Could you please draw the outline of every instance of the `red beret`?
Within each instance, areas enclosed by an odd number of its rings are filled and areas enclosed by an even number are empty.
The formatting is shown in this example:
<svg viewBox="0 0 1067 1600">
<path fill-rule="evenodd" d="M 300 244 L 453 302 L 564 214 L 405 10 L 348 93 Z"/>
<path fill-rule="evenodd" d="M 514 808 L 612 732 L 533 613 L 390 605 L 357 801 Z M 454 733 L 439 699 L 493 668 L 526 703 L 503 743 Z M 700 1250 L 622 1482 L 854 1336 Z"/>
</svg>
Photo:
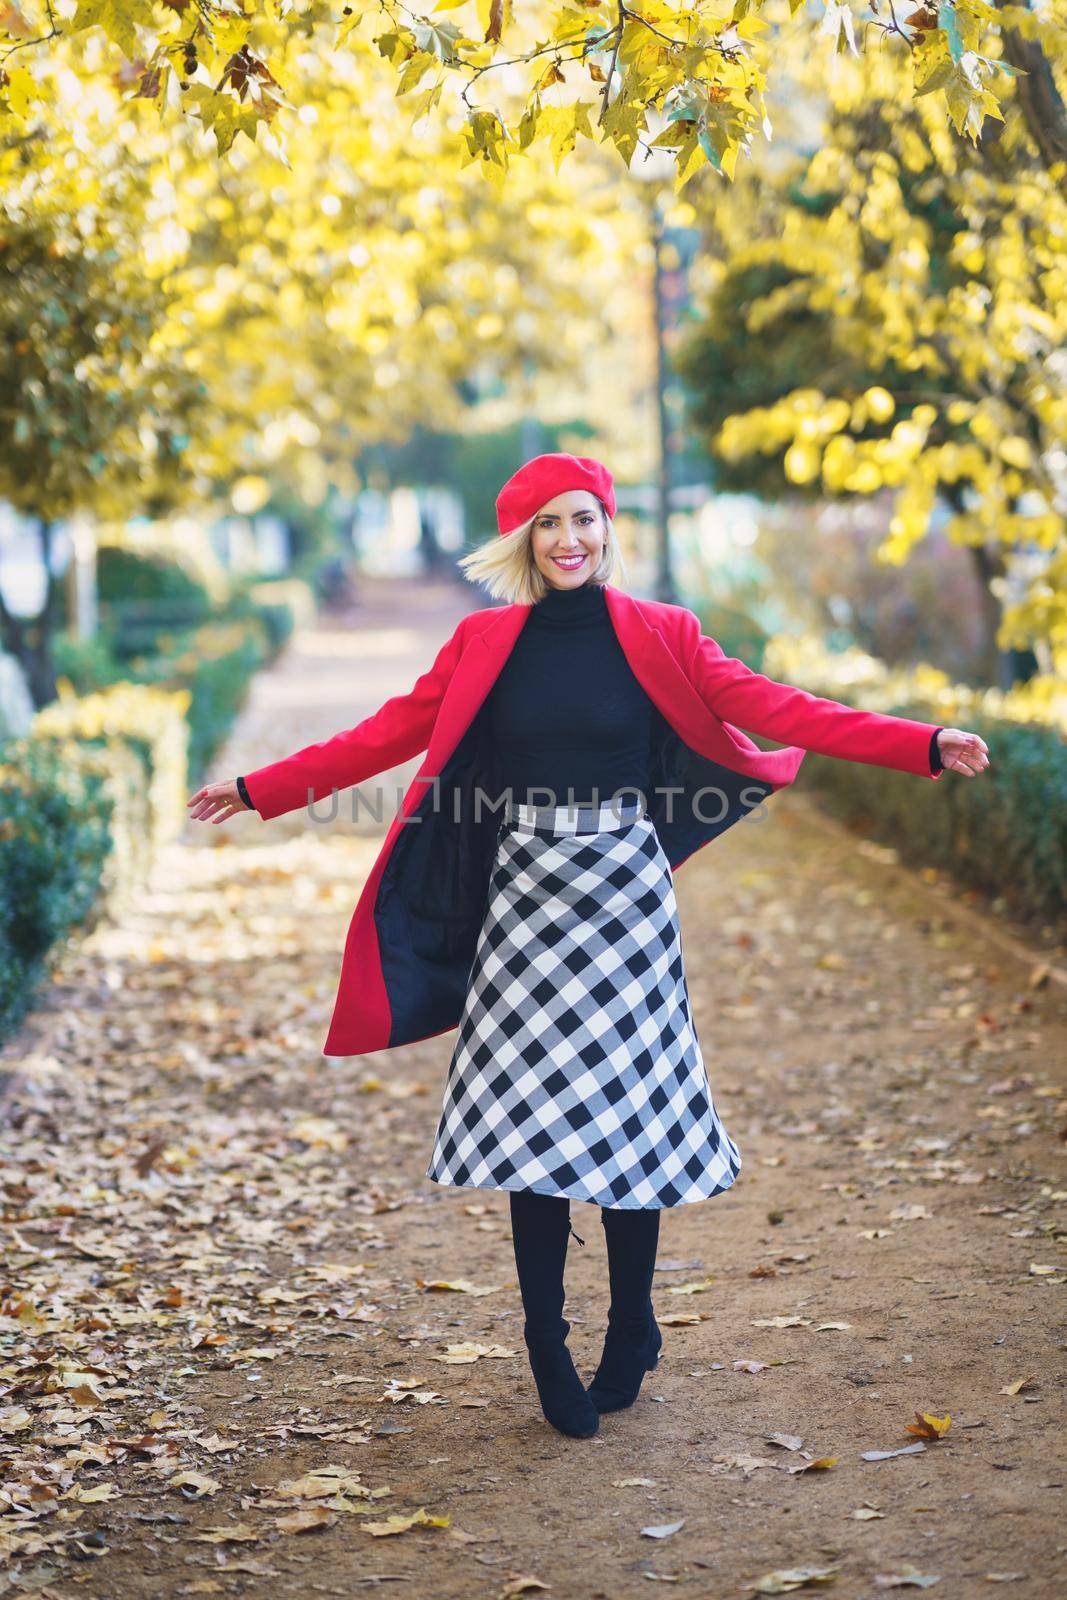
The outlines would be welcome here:
<svg viewBox="0 0 1067 1600">
<path fill-rule="evenodd" d="M 499 533 L 504 536 L 529 520 L 550 500 L 565 490 L 588 489 L 602 501 L 609 517 L 613 518 L 617 509 L 612 476 L 608 469 L 595 459 L 564 453 L 550 453 L 538 456 L 525 463 L 505 484 L 496 498 L 496 509 Z"/>
</svg>

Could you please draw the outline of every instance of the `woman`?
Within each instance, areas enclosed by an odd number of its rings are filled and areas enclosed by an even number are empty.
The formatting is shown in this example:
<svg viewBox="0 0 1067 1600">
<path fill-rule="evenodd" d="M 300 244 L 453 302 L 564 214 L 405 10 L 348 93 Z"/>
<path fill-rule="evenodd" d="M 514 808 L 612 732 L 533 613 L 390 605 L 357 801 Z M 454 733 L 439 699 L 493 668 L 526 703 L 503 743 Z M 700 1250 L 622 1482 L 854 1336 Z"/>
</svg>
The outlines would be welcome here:
<svg viewBox="0 0 1067 1600">
<path fill-rule="evenodd" d="M 427 1177 L 442 1185 L 507 1190 L 528 1357 L 545 1417 L 564 1435 L 590 1438 L 602 1414 L 632 1405 L 662 1346 L 651 1298 L 661 1210 L 711 1197 L 734 1183 L 741 1157 L 716 1111 L 689 1003 L 672 875 L 681 861 L 792 780 L 807 748 L 937 778 L 944 769 L 975 776 L 988 766 L 988 749 L 977 735 L 852 709 L 770 681 L 725 656 L 684 607 L 632 601 L 609 581 L 621 564 L 613 526 L 616 504 L 611 473 L 598 461 L 561 453 L 536 457 L 511 477 L 496 500 L 499 539 L 462 560 L 467 575 L 510 604 L 466 617 L 413 690 L 344 733 L 231 782 L 207 785 L 188 802 L 195 818 L 219 822 L 250 806 L 266 820 L 427 751 L 355 910 L 326 1054 L 350 1054 L 422 1039 L 459 1026 Z M 607 1245 L 611 1305 L 602 1356 L 591 1384 L 583 1386 L 567 1349 L 563 1283 L 573 1198 L 598 1205 Z M 762 752 L 725 718 L 729 713 L 772 738 L 797 738 L 785 751 Z"/>
</svg>

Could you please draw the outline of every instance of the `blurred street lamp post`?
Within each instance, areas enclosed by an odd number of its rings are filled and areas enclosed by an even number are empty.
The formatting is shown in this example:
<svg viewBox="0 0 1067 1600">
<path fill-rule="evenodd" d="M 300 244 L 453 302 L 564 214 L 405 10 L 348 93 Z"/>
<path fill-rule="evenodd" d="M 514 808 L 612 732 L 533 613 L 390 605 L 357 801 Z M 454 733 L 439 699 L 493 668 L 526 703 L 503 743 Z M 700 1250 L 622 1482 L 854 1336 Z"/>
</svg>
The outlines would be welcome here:
<svg viewBox="0 0 1067 1600">
<path fill-rule="evenodd" d="M 657 539 L 654 596 L 659 601 L 674 603 L 677 599 L 671 561 L 669 526 L 671 486 L 671 429 L 667 406 L 668 371 L 665 341 L 664 246 L 664 226 L 659 197 L 675 173 L 674 157 L 670 150 L 661 147 L 637 152 L 630 170 L 639 181 L 647 211 L 653 256 L 652 303 L 655 356 L 656 462 Z M 649 137 L 655 138 L 660 130 L 649 117 Z"/>
</svg>

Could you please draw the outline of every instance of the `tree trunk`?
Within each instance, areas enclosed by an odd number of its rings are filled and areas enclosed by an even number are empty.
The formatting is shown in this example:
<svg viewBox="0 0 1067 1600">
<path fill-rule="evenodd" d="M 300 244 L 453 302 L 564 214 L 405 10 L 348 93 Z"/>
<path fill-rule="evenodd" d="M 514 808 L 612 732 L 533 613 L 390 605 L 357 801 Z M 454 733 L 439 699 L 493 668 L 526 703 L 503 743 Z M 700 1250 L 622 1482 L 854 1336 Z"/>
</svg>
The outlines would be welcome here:
<svg viewBox="0 0 1067 1600">
<path fill-rule="evenodd" d="M 1051 67 L 1038 41 L 1026 39 L 1009 27 L 1001 27 L 1002 54 L 1007 62 L 1025 75 L 1014 78 L 1014 86 L 1020 109 L 1043 164 L 1048 169 L 1067 160 L 1067 111 L 1056 84 Z"/>
<path fill-rule="evenodd" d="M 10 612 L 0 592 L 0 640 L 5 651 L 14 656 L 23 669 L 34 706 L 38 710 L 56 697 L 56 687 L 53 654 L 53 637 L 59 622 L 61 587 L 52 571 L 53 523 L 41 521 L 38 529 L 42 560 L 46 576 L 44 607 L 36 617 L 20 617 Z"/>
<path fill-rule="evenodd" d="M 982 671 L 988 685 L 1004 690 L 1009 689 L 1017 678 L 1011 652 L 1001 650 L 996 644 L 996 634 L 1002 619 L 1002 604 L 990 585 L 994 579 L 1006 575 L 1003 556 L 985 545 L 969 547 L 978 580 L 983 621 Z"/>
</svg>

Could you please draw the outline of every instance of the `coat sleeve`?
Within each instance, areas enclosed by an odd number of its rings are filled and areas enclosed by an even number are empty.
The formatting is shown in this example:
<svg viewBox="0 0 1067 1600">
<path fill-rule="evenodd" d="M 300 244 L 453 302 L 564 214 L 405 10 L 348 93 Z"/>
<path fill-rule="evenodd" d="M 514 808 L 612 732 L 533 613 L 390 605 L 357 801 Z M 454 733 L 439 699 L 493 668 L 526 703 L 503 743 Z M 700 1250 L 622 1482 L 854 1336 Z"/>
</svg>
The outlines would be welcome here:
<svg viewBox="0 0 1067 1600">
<path fill-rule="evenodd" d="M 679 607 L 680 646 L 683 664 L 706 705 L 722 720 L 751 733 L 828 756 L 894 769 L 938 780 L 943 772 L 932 768 L 931 742 L 938 729 L 933 724 L 853 708 L 776 681 L 752 670 L 737 658 L 727 657 L 716 641 L 702 634 L 696 614 Z"/>
<path fill-rule="evenodd" d="M 420 676 L 410 691 L 391 697 L 379 709 L 353 727 L 244 775 L 244 786 L 262 820 L 270 820 L 344 788 L 350 787 L 417 755 L 428 747 L 440 703 L 465 645 L 468 618 L 464 617 L 449 640 L 442 646 L 431 666 Z"/>
</svg>

